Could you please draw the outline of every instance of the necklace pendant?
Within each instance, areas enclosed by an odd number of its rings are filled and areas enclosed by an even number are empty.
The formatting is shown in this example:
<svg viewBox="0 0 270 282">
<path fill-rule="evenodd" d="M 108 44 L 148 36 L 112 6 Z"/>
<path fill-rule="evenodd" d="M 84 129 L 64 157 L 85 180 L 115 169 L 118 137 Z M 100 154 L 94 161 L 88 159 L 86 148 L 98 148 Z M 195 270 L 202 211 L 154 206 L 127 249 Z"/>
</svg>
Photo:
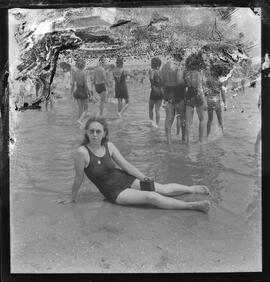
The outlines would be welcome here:
<svg viewBox="0 0 270 282">
<path fill-rule="evenodd" d="M 100 166 L 101 162 L 99 159 L 97 162 Z"/>
</svg>

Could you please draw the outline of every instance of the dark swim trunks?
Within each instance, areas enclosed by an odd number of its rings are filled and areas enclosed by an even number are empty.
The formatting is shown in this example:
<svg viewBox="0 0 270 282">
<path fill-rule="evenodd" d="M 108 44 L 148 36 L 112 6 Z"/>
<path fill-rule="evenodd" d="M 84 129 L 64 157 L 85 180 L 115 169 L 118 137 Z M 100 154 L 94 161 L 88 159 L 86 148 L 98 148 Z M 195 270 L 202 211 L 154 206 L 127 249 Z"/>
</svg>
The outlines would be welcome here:
<svg viewBox="0 0 270 282">
<path fill-rule="evenodd" d="M 178 88 L 177 86 L 165 86 L 164 89 L 164 100 L 171 103 L 175 103 L 175 98 L 177 94 Z"/>
<path fill-rule="evenodd" d="M 104 83 L 100 84 L 96 84 L 95 87 L 96 92 L 99 94 L 105 91 L 106 91 L 106 87 Z"/>
<path fill-rule="evenodd" d="M 184 100 L 185 94 L 186 85 L 185 84 L 181 84 L 177 86 L 177 90 L 176 90 L 174 99 L 176 103 L 179 103 Z"/>
<path fill-rule="evenodd" d="M 191 86 L 189 87 L 188 88 L 186 94 L 185 102 L 186 106 L 194 107 L 198 107 L 203 105 L 203 100 L 199 94 L 197 88 Z"/>
</svg>

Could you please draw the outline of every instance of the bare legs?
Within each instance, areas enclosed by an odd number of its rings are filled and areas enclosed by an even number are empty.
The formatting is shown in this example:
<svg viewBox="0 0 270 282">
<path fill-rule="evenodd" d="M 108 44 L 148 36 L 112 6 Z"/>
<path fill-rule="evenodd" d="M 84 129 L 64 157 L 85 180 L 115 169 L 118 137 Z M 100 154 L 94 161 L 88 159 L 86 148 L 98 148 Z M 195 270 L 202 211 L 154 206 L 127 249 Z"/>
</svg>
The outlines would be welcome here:
<svg viewBox="0 0 270 282">
<path fill-rule="evenodd" d="M 99 93 L 100 97 L 99 112 L 99 115 L 102 116 L 103 116 L 104 107 L 106 99 L 106 91 L 102 91 L 104 92 Z"/>
<path fill-rule="evenodd" d="M 186 142 L 189 146 L 190 140 L 190 130 L 192 125 L 194 112 L 194 108 L 189 106 L 186 106 L 186 116 L 185 114 L 186 120 L 186 125 L 185 132 Z"/>
<path fill-rule="evenodd" d="M 88 99 L 76 99 L 76 100 L 78 104 L 78 109 L 79 119 L 78 121 L 80 124 L 85 114 L 88 110 Z"/>
<path fill-rule="evenodd" d="M 204 111 L 203 106 L 198 106 L 200 107 L 196 107 L 197 114 L 199 119 L 199 142 L 203 142 L 202 141 L 204 130 Z"/>
<path fill-rule="evenodd" d="M 185 133 L 186 140 L 186 142 L 189 146 L 190 140 L 190 130 L 192 125 L 194 112 L 194 107 L 188 106 L 186 106 L 186 131 L 185 129 L 186 135 Z M 200 107 L 196 107 L 196 111 L 199 119 L 199 142 L 203 142 L 202 141 L 204 130 L 204 111 L 203 106 L 198 106 Z"/>
<path fill-rule="evenodd" d="M 171 128 L 174 120 L 175 112 L 175 107 L 172 103 L 168 102 L 165 110 L 166 110 L 165 127 L 165 133 L 167 140 L 167 144 L 171 144 L 172 143 L 171 138 Z"/>
<path fill-rule="evenodd" d="M 185 141 L 185 104 L 184 100 L 180 101 L 182 102 L 176 103 L 176 109 L 177 127 L 177 135 L 181 134 L 180 133 L 180 128 L 181 126 L 182 137 L 182 141 Z"/>
<path fill-rule="evenodd" d="M 162 209 L 185 209 L 196 210 L 201 211 L 207 213 L 210 207 L 209 201 L 203 201 L 187 202 L 180 200 L 169 197 L 172 196 L 181 195 L 187 193 L 200 193 L 207 194 L 209 193 L 208 189 L 204 186 L 187 186 L 179 184 L 168 184 L 164 185 L 155 183 L 156 191 L 152 192 L 138 190 L 139 188 L 139 181 L 136 179 L 132 186 L 132 189 L 127 189 L 121 192 L 117 198 L 116 203 L 122 205 L 132 205 L 147 204 L 151 204 Z"/>
<path fill-rule="evenodd" d="M 151 122 L 153 122 L 154 116 L 153 111 L 155 107 L 156 126 L 160 125 L 159 124 L 160 120 L 160 109 L 162 102 L 162 100 L 155 100 L 149 99 L 149 117 Z"/>
<path fill-rule="evenodd" d="M 123 100 L 122 98 L 118 98 L 118 113 L 119 117 L 122 117 L 123 114 L 127 109 L 129 105 L 129 100 L 127 99 L 123 99 L 125 100 L 125 104 L 123 107 Z"/>
<path fill-rule="evenodd" d="M 213 113 L 214 109 L 212 108 L 208 108 L 208 113 L 207 130 L 207 135 L 208 137 L 210 133 L 213 120 Z M 224 133 L 223 129 L 223 125 L 222 112 L 221 106 L 219 106 L 219 107 L 215 109 L 215 110 L 217 117 L 219 125 L 223 133 Z"/>
</svg>

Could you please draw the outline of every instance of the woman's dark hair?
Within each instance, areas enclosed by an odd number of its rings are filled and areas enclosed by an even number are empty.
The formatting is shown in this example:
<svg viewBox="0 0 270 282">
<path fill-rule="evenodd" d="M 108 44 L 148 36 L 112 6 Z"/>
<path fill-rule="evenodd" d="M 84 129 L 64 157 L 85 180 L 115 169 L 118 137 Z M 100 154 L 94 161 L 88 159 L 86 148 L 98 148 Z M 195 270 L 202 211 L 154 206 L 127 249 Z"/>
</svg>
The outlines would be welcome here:
<svg viewBox="0 0 270 282">
<path fill-rule="evenodd" d="M 121 57 L 117 57 L 116 62 L 116 66 L 118 67 L 122 67 L 124 62 L 124 59 Z"/>
<path fill-rule="evenodd" d="M 221 76 L 225 76 L 229 73 L 231 69 L 229 65 L 225 63 L 219 62 L 221 63 L 211 61 L 210 63 L 210 67 L 209 68 L 212 76 L 217 77 L 217 78 Z"/>
<path fill-rule="evenodd" d="M 206 67 L 202 54 L 202 52 L 192 53 L 186 60 L 185 63 L 186 70 L 193 71 L 200 71 L 206 69 Z"/>
<path fill-rule="evenodd" d="M 109 132 L 108 131 L 108 126 L 106 120 L 103 118 L 93 116 L 88 119 L 85 125 L 85 130 L 88 130 L 91 123 L 96 122 L 100 123 L 103 127 L 104 133 L 105 131 L 105 136 L 103 137 L 101 141 L 101 145 L 103 145 L 107 143 L 109 139 L 108 136 Z M 84 138 L 81 144 L 81 145 L 85 145 L 89 143 L 90 141 L 88 136 L 85 132 L 84 137 Z"/>
<path fill-rule="evenodd" d="M 179 47 L 180 48 L 174 48 L 174 49 L 171 54 L 174 59 L 179 62 L 181 62 L 183 59 L 185 54 L 185 50 L 183 48 Z"/>
<path fill-rule="evenodd" d="M 151 59 L 151 67 L 152 69 L 156 69 L 161 66 L 161 60 L 157 57 L 155 57 Z"/>
<path fill-rule="evenodd" d="M 84 69 L 85 65 L 85 61 L 82 59 L 78 59 L 76 62 L 75 66 L 79 69 L 81 70 Z"/>
</svg>

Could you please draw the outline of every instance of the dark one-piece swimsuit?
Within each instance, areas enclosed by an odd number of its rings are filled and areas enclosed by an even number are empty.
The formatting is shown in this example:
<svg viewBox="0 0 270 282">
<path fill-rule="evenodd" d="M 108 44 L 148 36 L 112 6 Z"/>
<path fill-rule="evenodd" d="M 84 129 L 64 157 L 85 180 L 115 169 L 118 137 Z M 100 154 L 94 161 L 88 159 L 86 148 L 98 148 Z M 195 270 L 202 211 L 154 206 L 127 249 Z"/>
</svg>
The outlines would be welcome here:
<svg viewBox="0 0 270 282">
<path fill-rule="evenodd" d="M 96 156 L 87 146 L 84 147 L 88 150 L 90 157 L 90 161 L 88 166 L 84 170 L 84 171 L 88 178 L 92 181 L 107 200 L 111 202 L 115 203 L 116 200 L 119 194 L 126 189 L 131 187 L 132 183 L 135 181 L 136 177 L 133 176 L 122 170 L 117 168 L 110 155 L 107 144 L 105 144 L 105 152 L 104 156 L 100 157 Z"/>
</svg>

